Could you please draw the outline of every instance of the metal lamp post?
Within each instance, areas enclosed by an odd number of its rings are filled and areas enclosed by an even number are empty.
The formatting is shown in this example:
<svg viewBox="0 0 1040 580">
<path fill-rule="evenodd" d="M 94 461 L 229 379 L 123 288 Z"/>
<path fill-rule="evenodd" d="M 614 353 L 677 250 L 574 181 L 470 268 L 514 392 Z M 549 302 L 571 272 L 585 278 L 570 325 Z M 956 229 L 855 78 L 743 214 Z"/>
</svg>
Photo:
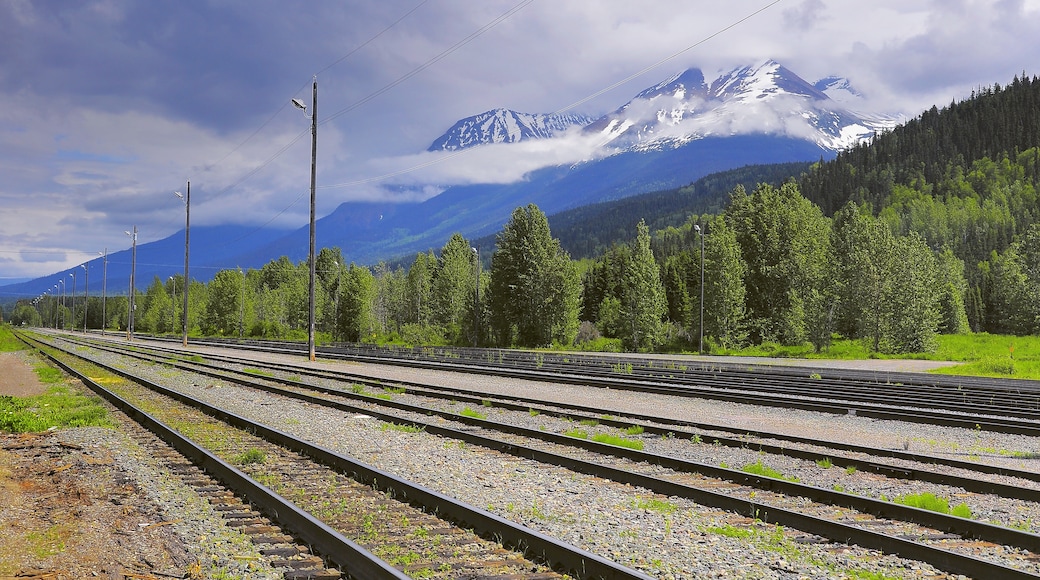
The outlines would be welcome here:
<svg viewBox="0 0 1040 580">
<path fill-rule="evenodd" d="M 480 313 L 479 290 L 480 284 L 479 280 L 480 272 L 480 263 L 479 250 L 475 247 L 471 247 L 471 249 L 475 258 L 475 300 L 474 323 L 474 346 L 479 346 L 480 341 L 479 322 Z"/>
<path fill-rule="evenodd" d="M 106 312 L 107 292 L 107 246 L 103 253 L 103 279 L 102 302 L 102 309 L 101 332 L 104 337 L 107 324 Z"/>
<path fill-rule="evenodd" d="M 698 350 L 699 354 L 703 354 L 704 317 L 704 233 L 699 225 L 694 224 L 695 231 L 699 233 L 700 237 L 701 252 L 700 263 L 700 311 L 699 334 L 699 346 Z"/>
<path fill-rule="evenodd" d="M 132 342 L 133 334 L 133 330 L 135 303 L 135 280 L 136 258 L 136 245 L 138 230 L 135 224 L 132 233 L 128 230 L 123 232 L 132 238 L 132 259 L 130 279 L 130 284 L 128 292 L 129 296 L 129 305 L 127 335 L 127 340 Z"/>
<path fill-rule="evenodd" d="M 85 334 L 87 333 L 87 325 L 88 303 L 88 292 L 89 270 L 88 266 L 89 262 L 80 266 L 85 270 L 84 294 L 84 306 L 83 310 L 84 318 L 84 325 L 83 329 Z"/>
<path fill-rule="evenodd" d="M 188 280 L 189 268 L 189 244 L 190 222 L 190 180 L 187 180 L 186 194 L 182 195 L 179 191 L 174 194 L 185 202 L 185 245 L 183 302 L 182 309 L 183 326 L 182 337 L 182 346 L 187 348 L 188 340 L 188 290 L 189 284 Z"/>
<path fill-rule="evenodd" d="M 76 278 L 75 271 L 69 273 L 73 280 L 73 284 L 71 292 L 71 298 L 72 302 L 71 309 L 72 310 L 71 317 L 73 325 L 73 330 L 75 330 L 75 311 L 76 289 Z"/>
<path fill-rule="evenodd" d="M 64 331 L 66 327 L 65 314 L 65 293 L 66 284 L 64 278 L 58 281 L 61 285 L 62 292 L 61 305 L 61 327 Z"/>
<path fill-rule="evenodd" d="M 315 205 L 317 126 L 317 80 L 315 75 L 313 80 L 312 95 L 312 103 L 310 112 L 312 141 L 312 148 L 310 179 L 310 224 L 309 247 L 309 308 L 308 331 L 308 348 L 310 361 L 315 361 L 315 285 L 316 271 L 315 248 Z M 306 113 L 307 109 L 304 103 L 296 99 L 292 99 L 292 104 Z"/>
</svg>

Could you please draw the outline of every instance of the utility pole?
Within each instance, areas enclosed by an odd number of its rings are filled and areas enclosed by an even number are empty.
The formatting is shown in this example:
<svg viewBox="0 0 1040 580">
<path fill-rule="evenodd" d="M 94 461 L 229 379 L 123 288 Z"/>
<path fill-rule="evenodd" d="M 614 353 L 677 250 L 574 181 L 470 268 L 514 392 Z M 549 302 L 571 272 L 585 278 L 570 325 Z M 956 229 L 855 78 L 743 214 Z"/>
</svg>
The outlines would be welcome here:
<svg viewBox="0 0 1040 580">
<path fill-rule="evenodd" d="M 125 232 L 132 237 L 132 259 L 130 279 L 129 296 L 129 308 L 128 319 L 127 340 L 131 342 L 133 338 L 134 318 L 134 311 L 136 306 L 135 299 L 135 280 L 136 258 L 136 244 L 138 231 L 136 224 L 131 232 Z"/>
<path fill-rule="evenodd" d="M 312 150 L 310 176 L 310 222 L 309 245 L 309 320 L 308 339 L 309 361 L 315 361 L 315 300 L 316 266 L 315 246 L 316 230 L 315 224 L 316 202 L 316 158 L 317 136 L 317 98 L 318 92 L 316 75 L 313 80 L 311 114 L 312 128 Z"/>
<path fill-rule="evenodd" d="M 182 347 L 187 347 L 188 343 L 188 290 L 190 286 L 189 281 L 189 243 L 190 221 L 190 180 L 188 180 L 186 188 L 185 209 L 186 207 L 185 246 L 184 272 L 183 289 L 183 306 L 182 310 L 183 324 Z"/>
<path fill-rule="evenodd" d="M 310 361 L 315 361 L 315 300 L 316 266 L 315 248 L 316 176 L 317 121 L 317 101 L 318 89 L 316 74 L 313 78 L 312 99 L 310 114 L 312 139 L 311 148 L 310 191 L 309 275 L 309 306 L 308 329 L 308 348 Z M 307 109 L 306 105 L 297 99 L 292 99 L 292 104 L 306 113 Z"/>
</svg>

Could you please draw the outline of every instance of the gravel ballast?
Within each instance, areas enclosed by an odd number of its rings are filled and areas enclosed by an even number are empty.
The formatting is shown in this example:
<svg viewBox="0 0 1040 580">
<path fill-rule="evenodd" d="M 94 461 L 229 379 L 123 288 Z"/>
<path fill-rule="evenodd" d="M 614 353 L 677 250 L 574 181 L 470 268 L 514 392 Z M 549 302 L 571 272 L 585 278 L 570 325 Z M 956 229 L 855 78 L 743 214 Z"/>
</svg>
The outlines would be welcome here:
<svg viewBox="0 0 1040 580">
<path fill-rule="evenodd" d="M 426 434 L 400 432 L 370 418 L 297 403 L 275 402 L 271 396 L 208 379 L 134 363 L 135 368 L 165 385 L 330 448 L 604 556 L 659 577 L 842 578 L 877 573 L 890 577 L 947 577 L 929 566 L 856 548 L 796 543 L 797 530 L 782 534 L 771 526 L 760 526 L 749 533 L 735 531 L 745 519 L 684 500 L 662 496 Z M 992 456 L 980 460 L 1009 463 L 1020 469 L 1030 468 L 1030 462 L 999 456 L 998 450 L 1036 450 L 1038 442 L 1031 438 L 734 404 L 467 375 L 427 372 L 383 366 L 318 362 L 316 366 L 368 373 L 387 379 L 442 381 L 456 387 L 468 385 L 481 395 L 513 393 L 692 420 L 737 426 L 751 430 L 773 430 L 888 448 L 923 447 L 931 451 L 986 455 L 992 449 Z M 738 465 L 762 460 L 782 472 L 821 486 L 839 485 L 865 495 L 893 494 L 893 483 L 882 478 L 866 478 L 806 462 L 772 456 L 765 459 L 749 450 L 713 448 L 700 452 L 688 441 L 647 438 L 647 450 L 679 455 L 708 463 Z M 989 502 L 1011 501 L 991 498 L 970 507 L 982 518 L 1001 513 L 1008 523 L 1040 521 L 1035 505 L 1028 502 L 992 507 Z M 543 416 L 527 416 L 531 427 L 563 431 L 568 422 Z M 910 482 L 899 485 L 943 494 L 943 490 Z M 509 422 L 525 421 L 525 413 L 510 413 Z M 497 415 L 505 411 L 481 408 Z"/>
</svg>

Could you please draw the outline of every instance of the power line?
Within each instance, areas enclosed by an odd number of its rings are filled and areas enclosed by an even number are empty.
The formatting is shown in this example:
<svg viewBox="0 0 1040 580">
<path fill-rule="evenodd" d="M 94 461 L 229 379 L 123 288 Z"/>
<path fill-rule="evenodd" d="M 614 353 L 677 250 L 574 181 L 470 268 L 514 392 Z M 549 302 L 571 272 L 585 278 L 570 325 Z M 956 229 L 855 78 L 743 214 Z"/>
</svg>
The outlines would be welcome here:
<svg viewBox="0 0 1040 580">
<path fill-rule="evenodd" d="M 534 0 L 523 0 L 512 8 L 439 54 L 402 76 L 358 101 L 334 113 L 318 123 L 325 124 L 371 101 L 418 74 L 445 58 L 534 2 Z"/>
<path fill-rule="evenodd" d="M 325 124 L 373 100 L 442 60 L 534 2 L 534 0 L 524 0 L 466 37 L 414 69 L 358 101 L 320 121 L 319 124 Z M 309 133 L 309 127 L 297 135 L 288 143 L 257 166 L 238 179 L 213 194 L 209 199 L 214 199 L 237 187 L 272 163 L 298 141 Z M 371 39 L 319 71 L 323 72 L 342 61 L 389 30 L 406 17 L 414 12 L 428 0 L 424 1 Z M 297 198 L 266 223 L 252 231 L 239 237 L 236 241 L 249 236 L 270 224 L 296 204 L 301 198 Z M 277 111 L 279 112 L 288 105 L 288 101 Z M 317 189 L 327 189 L 327 187 L 317 187 Z"/>
<path fill-rule="evenodd" d="M 621 80 L 616 82 L 556 111 L 551 114 L 559 114 L 568 111 L 602 95 L 642 75 L 728 31 L 781 2 L 783 0 L 775 0 L 752 12 L 691 45 L 656 62 Z M 344 188 L 382 181 L 412 172 L 453 159 L 468 152 L 473 149 L 461 149 L 446 155 L 403 169 L 373 177 L 365 178 L 342 183 L 319 186 L 316 189 L 331 189 Z M 359 103 L 348 109 L 361 105 Z"/>
</svg>

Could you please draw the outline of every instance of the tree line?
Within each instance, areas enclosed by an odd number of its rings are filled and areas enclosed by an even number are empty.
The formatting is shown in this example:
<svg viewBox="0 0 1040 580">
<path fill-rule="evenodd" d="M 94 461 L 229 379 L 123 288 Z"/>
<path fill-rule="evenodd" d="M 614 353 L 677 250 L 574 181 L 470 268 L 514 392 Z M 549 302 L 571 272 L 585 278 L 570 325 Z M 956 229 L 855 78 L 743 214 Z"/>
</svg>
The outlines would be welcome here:
<svg viewBox="0 0 1040 580">
<path fill-rule="evenodd" d="M 919 231 L 899 232 L 893 214 L 873 215 L 868 206 L 850 201 L 831 218 L 801 194 L 794 180 L 777 187 L 763 183 L 750 192 L 737 185 L 723 213 L 690 217 L 684 225 L 651 232 L 641 220 L 630 243 L 616 244 L 598 258 L 573 261 L 551 234 L 546 216 L 534 205 L 516 209 L 497 238 L 488 269 L 482 267 L 480 254 L 461 234 L 454 234 L 438 252 L 419 253 L 408 268 L 346 264 L 339 248 L 323 248 L 316 257 L 316 325 L 321 340 L 536 347 L 555 345 L 644 351 L 700 348 L 733 348 L 767 342 L 813 345 L 824 350 L 835 336 L 863 340 L 873 351 L 899 353 L 931 350 L 939 333 L 969 333 L 970 294 L 963 261 L 948 246 L 936 251 Z M 207 285 L 193 280 L 189 287 L 189 328 L 192 335 L 285 339 L 304 339 L 308 322 L 308 264 L 283 257 L 257 269 L 219 271 Z M 987 314 L 1011 332 L 1036 332 L 1040 318 L 1040 227 L 1035 226 L 985 263 Z M 138 332 L 180 333 L 182 278 L 155 279 L 139 297 L 134 327 Z M 55 304 L 15 311 L 47 326 L 64 311 Z M 109 307 L 107 328 L 126 328 L 126 297 L 117 297 Z M 91 299 L 89 327 L 100 327 L 99 298 Z"/>
</svg>

